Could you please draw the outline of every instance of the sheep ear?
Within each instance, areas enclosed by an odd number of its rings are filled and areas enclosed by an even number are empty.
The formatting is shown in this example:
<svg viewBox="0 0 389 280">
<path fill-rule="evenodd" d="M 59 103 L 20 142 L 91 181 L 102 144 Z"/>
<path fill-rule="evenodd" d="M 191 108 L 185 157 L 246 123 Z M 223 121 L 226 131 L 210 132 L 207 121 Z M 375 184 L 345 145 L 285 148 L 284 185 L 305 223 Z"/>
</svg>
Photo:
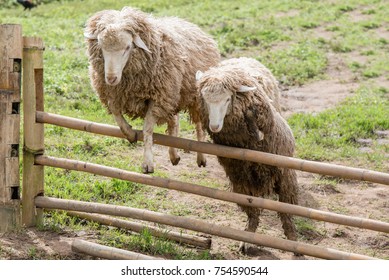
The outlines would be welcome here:
<svg viewBox="0 0 389 280">
<path fill-rule="evenodd" d="M 199 70 L 196 72 L 196 81 L 198 81 L 203 77 L 204 73 Z"/>
<path fill-rule="evenodd" d="M 237 92 L 243 93 L 246 92 L 251 91 L 256 89 L 256 87 L 250 87 L 242 85 L 238 88 Z"/>
<path fill-rule="evenodd" d="M 96 40 L 97 38 L 97 34 L 90 33 L 88 32 L 84 32 L 84 37 L 91 40 Z"/>
<path fill-rule="evenodd" d="M 151 52 L 143 41 L 139 36 L 140 35 L 135 35 L 135 37 L 134 42 L 136 46 L 144 50 L 149 53 L 151 53 Z"/>
<path fill-rule="evenodd" d="M 264 133 L 261 131 L 259 130 L 257 131 L 258 135 L 258 138 L 261 142 L 264 138 Z"/>
</svg>

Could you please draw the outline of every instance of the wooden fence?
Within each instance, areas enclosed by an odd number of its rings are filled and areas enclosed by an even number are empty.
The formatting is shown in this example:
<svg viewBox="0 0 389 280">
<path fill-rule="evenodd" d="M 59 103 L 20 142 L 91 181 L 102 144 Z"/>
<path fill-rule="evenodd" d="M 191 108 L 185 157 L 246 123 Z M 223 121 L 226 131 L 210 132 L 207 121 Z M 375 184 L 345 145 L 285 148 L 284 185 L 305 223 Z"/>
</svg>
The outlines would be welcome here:
<svg viewBox="0 0 389 280">
<path fill-rule="evenodd" d="M 19 172 L 19 147 L 20 103 L 20 88 L 21 70 L 22 48 L 22 39 L 21 26 L 17 25 L 0 25 L 0 232 L 10 230 L 20 225 L 20 200 L 19 189 L 20 185 Z"/>
<path fill-rule="evenodd" d="M 44 154 L 44 123 L 104 135 L 125 138 L 118 127 L 72 118 L 44 112 L 43 75 L 43 43 L 41 38 L 23 38 L 23 102 L 24 124 L 22 212 L 22 225 L 27 226 L 35 226 L 43 221 L 43 209 L 74 211 L 72 215 L 82 212 L 85 217 L 120 226 L 126 223 L 119 220 L 96 214 L 120 216 L 174 226 L 232 239 L 326 259 L 371 259 L 370 257 L 268 236 L 220 226 L 196 219 L 192 219 L 126 207 L 44 197 L 44 166 L 49 166 L 91 173 L 103 176 L 136 182 L 163 188 L 171 189 L 244 205 L 266 209 L 333 223 L 389 233 L 389 224 L 379 221 L 337 214 L 250 196 L 223 191 L 189 183 L 131 172 L 115 168 L 74 160 L 51 157 Z M 244 149 L 235 148 L 173 137 L 154 133 L 154 142 L 157 144 L 237 159 L 245 160 L 309 172 L 378 183 L 389 185 L 389 174 L 369 170 L 304 160 Z M 81 247 L 91 252 L 104 252 L 103 257 L 107 255 L 107 251 L 102 247 L 77 243 L 74 247 Z M 210 240 L 200 240 L 196 237 L 185 236 L 189 241 L 209 248 Z M 139 140 L 143 139 L 142 132 L 134 130 Z M 0 159 L 6 154 L 3 148 L 0 152 Z M 7 204 L 0 204 L 0 211 L 5 208 Z M 0 185 L 0 191 L 8 187 L 5 185 Z M 176 234 L 172 234 L 172 239 L 179 238 Z M 117 256 L 123 256 L 118 251 Z M 17 209 L 18 204 L 12 208 Z"/>
</svg>

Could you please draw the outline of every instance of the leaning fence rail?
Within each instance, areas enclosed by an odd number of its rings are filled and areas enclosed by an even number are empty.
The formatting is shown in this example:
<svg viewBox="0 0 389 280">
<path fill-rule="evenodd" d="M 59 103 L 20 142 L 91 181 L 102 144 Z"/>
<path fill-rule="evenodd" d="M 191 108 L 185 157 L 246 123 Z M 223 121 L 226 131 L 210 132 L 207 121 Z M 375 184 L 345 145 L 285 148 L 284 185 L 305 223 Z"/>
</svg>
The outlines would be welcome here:
<svg viewBox="0 0 389 280">
<path fill-rule="evenodd" d="M 101 165 L 81 161 L 51 157 L 43 155 L 35 157 L 35 164 L 45 166 L 55 167 L 69 170 L 80 171 L 113 178 L 165 188 L 194 194 L 202 196 L 235 203 L 246 206 L 256 207 L 299 216 L 317 220 L 355 227 L 373 230 L 382 232 L 389 233 L 389 223 L 369 219 L 353 217 L 304 207 L 267 199 L 240 194 L 211 188 L 203 186 L 171 179 L 162 178 Z"/>
<path fill-rule="evenodd" d="M 109 205 L 105 204 L 79 201 L 38 196 L 34 199 L 37 207 L 49 209 L 53 209 L 77 211 L 92 213 L 106 214 L 116 216 L 126 217 L 178 227 L 236 240 L 278 249 L 326 259 L 350 260 L 365 259 L 376 259 L 367 256 L 339 251 L 334 249 L 327 248 L 269 236 L 263 234 L 248 232 L 214 224 L 191 218 L 177 216 L 155 212 L 147 210 L 121 206 Z"/>
<path fill-rule="evenodd" d="M 83 240 L 79 240 L 77 239 L 72 242 L 71 247 L 72 251 L 87 254 L 95 257 L 116 260 L 162 260 L 164 259 L 149 256 L 142 254 L 138 253 L 115 248 L 98 244 Z"/>
<path fill-rule="evenodd" d="M 165 135 L 154 133 L 153 139 L 156 144 L 215 155 L 230 158 L 261 163 L 269 165 L 294 169 L 307 172 L 333 176 L 344 178 L 383 184 L 389 186 L 389 174 L 370 170 L 326 163 L 306 160 L 246 149 L 238 148 L 186 139 Z M 125 138 L 118 127 L 110 125 L 102 124 L 40 111 L 36 111 L 36 122 L 51 124 L 68 128 L 83 131 L 114 137 Z M 142 131 L 135 130 L 138 140 L 143 140 L 143 135 Z"/>
</svg>

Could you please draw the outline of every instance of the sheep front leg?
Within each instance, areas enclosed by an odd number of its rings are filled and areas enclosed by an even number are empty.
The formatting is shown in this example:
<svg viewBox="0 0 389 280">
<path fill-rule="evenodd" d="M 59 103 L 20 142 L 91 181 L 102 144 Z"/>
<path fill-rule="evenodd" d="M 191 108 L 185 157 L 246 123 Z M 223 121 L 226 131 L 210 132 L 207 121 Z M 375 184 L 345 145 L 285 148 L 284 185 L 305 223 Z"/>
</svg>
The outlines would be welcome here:
<svg viewBox="0 0 389 280">
<path fill-rule="evenodd" d="M 167 125 L 167 129 L 168 135 L 172 136 L 177 137 L 179 132 L 179 115 L 177 114 L 173 116 L 173 118 L 168 121 Z M 169 147 L 169 154 L 170 160 L 173 165 L 177 165 L 179 163 L 180 159 L 180 157 L 177 152 L 177 149 L 172 147 Z"/>
<path fill-rule="evenodd" d="M 143 129 L 144 152 L 144 156 L 142 166 L 142 172 L 145 173 L 153 173 L 154 171 L 154 164 L 152 147 L 153 143 L 153 129 L 156 123 L 155 117 L 152 114 L 153 103 L 151 101 L 150 103 L 145 117 Z"/>
<path fill-rule="evenodd" d="M 258 226 L 259 222 L 259 216 L 260 210 L 258 209 L 256 209 L 253 211 L 249 209 L 245 211 L 247 212 L 248 220 L 246 226 L 245 231 L 252 232 L 256 233 L 255 232 Z M 249 254 L 251 246 L 247 243 L 245 242 L 241 242 L 238 250 L 245 254 Z"/>
<path fill-rule="evenodd" d="M 205 141 L 205 133 L 204 131 L 200 120 L 196 120 L 195 125 L 196 130 L 197 140 L 203 142 Z M 200 168 L 201 166 L 206 167 L 206 158 L 204 154 L 202 153 L 197 153 L 197 163 Z"/>
<path fill-rule="evenodd" d="M 137 141 L 137 135 L 135 131 L 133 130 L 131 125 L 129 124 L 128 123 L 123 116 L 124 115 L 118 114 L 113 114 L 116 121 L 123 134 L 124 134 L 130 143 L 133 143 Z"/>
</svg>

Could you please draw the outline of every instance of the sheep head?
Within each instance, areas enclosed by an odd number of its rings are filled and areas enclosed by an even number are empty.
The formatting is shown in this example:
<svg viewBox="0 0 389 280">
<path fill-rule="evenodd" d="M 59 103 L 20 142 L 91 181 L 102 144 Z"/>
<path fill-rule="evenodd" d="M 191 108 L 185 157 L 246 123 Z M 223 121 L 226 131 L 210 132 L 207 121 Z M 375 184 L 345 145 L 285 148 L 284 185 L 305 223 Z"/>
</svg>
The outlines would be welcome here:
<svg viewBox="0 0 389 280">
<path fill-rule="evenodd" d="M 231 84 L 232 80 L 228 79 L 228 75 L 223 75 L 223 73 L 214 72 L 214 75 L 203 74 L 200 70 L 196 74 L 196 79 L 198 83 L 198 87 L 204 104 L 208 112 L 209 122 L 209 128 L 213 133 L 217 133 L 222 130 L 225 116 L 230 113 L 233 106 L 233 102 L 236 93 L 242 93 L 257 89 L 255 87 L 249 87 L 241 84 L 234 86 Z"/>
<path fill-rule="evenodd" d="M 151 52 L 139 35 L 137 31 L 136 33 L 130 26 L 136 23 L 129 18 L 124 18 L 124 11 L 103 11 L 98 13 L 89 20 L 84 35 L 89 40 L 97 40 L 97 44 L 101 49 L 104 61 L 105 82 L 109 85 L 114 86 L 120 83 L 122 76 L 122 72 L 128 61 L 131 53 L 135 47 L 137 47 L 150 54 Z"/>
</svg>

